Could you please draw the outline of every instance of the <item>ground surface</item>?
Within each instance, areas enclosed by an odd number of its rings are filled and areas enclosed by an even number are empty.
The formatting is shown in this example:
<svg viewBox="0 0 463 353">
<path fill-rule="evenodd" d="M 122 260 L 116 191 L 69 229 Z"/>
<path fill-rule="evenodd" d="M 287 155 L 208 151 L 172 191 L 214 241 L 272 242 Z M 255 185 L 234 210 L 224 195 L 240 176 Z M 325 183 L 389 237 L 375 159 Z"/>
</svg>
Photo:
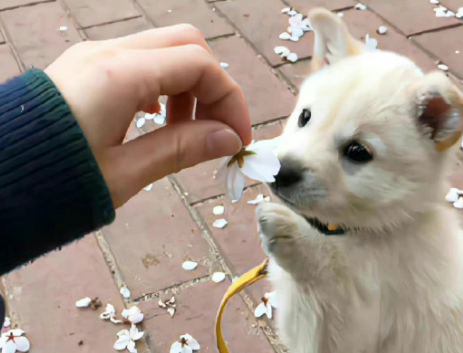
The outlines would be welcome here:
<svg viewBox="0 0 463 353">
<path fill-rule="evenodd" d="M 75 309 L 74 302 L 84 296 L 98 297 L 115 305 L 118 311 L 136 301 L 147 317 L 142 328 L 149 334 L 138 346 L 140 352 L 166 352 L 178 336 L 187 332 L 196 337 L 202 346 L 201 352 L 214 352 L 213 322 L 219 302 L 231 279 L 264 259 L 257 236 L 253 207 L 245 202 L 233 205 L 222 196 L 223 188 L 211 178 L 218 163 L 210 162 L 157 182 L 151 191 L 142 191 L 118 211 L 116 223 L 59 251 L 54 252 L 3 278 L 3 289 L 13 323 L 24 329 L 32 343 L 31 352 L 111 352 L 119 327 L 99 320 L 97 311 Z M 459 84 L 463 76 L 463 22 L 454 18 L 436 18 L 429 0 L 366 0 L 368 11 L 353 10 L 354 0 L 245 0 L 208 2 L 201 0 L 0 0 L 0 82 L 33 66 L 43 68 L 68 47 L 79 41 L 111 38 L 150 28 L 184 22 L 192 23 L 204 32 L 219 59 L 230 64 L 228 72 L 244 87 L 258 138 L 269 138 L 279 134 L 286 116 L 291 112 L 298 86 L 307 71 L 313 38 L 310 32 L 298 43 L 287 45 L 303 59 L 294 64 L 285 64 L 272 52 L 275 45 L 286 45 L 277 36 L 287 28 L 287 17 L 279 11 L 290 4 L 302 13 L 314 6 L 323 6 L 342 12 L 354 35 L 360 38 L 368 33 L 378 39 L 379 48 L 393 50 L 411 57 L 427 71 L 435 68 L 438 59 L 448 65 L 450 77 Z M 225 331 L 233 352 L 279 352 L 283 349 L 274 335 L 271 322 L 253 319 L 252 309 L 266 290 L 266 284 L 261 283 L 234 299 L 225 316 Z M 158 297 L 167 298 L 173 293 L 177 296 L 178 314 L 171 320 L 158 306 Z M 212 207 L 225 204 L 228 228 L 216 229 L 211 226 L 216 217 L 212 213 Z M 244 196 L 245 201 L 268 191 L 261 185 L 250 185 Z M 230 277 L 221 284 L 212 283 L 208 277 L 215 271 L 225 271 Z M 131 300 L 124 302 L 117 288 L 124 281 L 132 292 Z M 185 272 L 181 263 L 187 259 L 198 261 L 200 265 L 196 271 Z M 443 4 L 454 11 L 463 4 L 460 0 L 442 0 Z M 149 123 L 139 130 L 132 126 L 131 138 L 154 127 Z M 462 187 L 461 168 L 453 176 L 454 185 Z M 390 30 L 382 37 L 375 32 L 379 25 L 386 25 Z M 60 26 L 67 26 L 67 31 L 59 31 Z"/>
</svg>

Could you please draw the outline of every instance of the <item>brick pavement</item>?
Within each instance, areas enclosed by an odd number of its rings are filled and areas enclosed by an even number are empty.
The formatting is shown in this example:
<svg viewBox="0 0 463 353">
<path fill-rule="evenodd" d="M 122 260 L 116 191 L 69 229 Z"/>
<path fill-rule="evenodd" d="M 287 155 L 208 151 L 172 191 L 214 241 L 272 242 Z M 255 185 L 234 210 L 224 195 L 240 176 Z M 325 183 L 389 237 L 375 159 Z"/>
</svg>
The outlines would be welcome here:
<svg viewBox="0 0 463 353">
<path fill-rule="evenodd" d="M 148 335 L 139 346 L 139 352 L 167 352 L 170 345 L 179 335 L 188 332 L 197 338 L 202 345 L 202 351 L 214 351 L 213 322 L 218 303 L 230 280 L 261 260 L 263 256 L 257 235 L 253 206 L 244 203 L 232 204 L 222 196 L 223 188 L 212 176 L 219 164 L 215 160 L 158 181 L 151 191 L 142 191 L 118 211 L 116 223 L 57 252 L 52 253 L 2 278 L 2 286 L 13 323 L 25 329 L 32 342 L 32 352 L 113 352 L 112 345 L 119 328 L 101 321 L 95 312 L 74 309 L 74 301 L 85 296 L 99 296 L 104 303 L 111 302 L 119 310 L 135 301 L 147 315 L 143 328 Z M 309 33 L 298 43 L 285 43 L 303 59 L 294 64 L 283 63 L 273 52 L 273 47 L 281 43 L 277 36 L 286 29 L 287 18 L 279 13 L 282 8 L 290 5 L 303 12 L 314 6 L 323 6 L 342 12 L 354 35 L 361 39 L 368 33 L 378 39 L 379 48 L 396 51 L 412 58 L 426 71 L 434 69 L 438 60 L 449 66 L 449 75 L 460 87 L 463 76 L 463 22 L 455 18 L 436 18 L 429 0 L 365 0 L 368 11 L 354 10 L 355 0 L 247 0 L 224 1 L 201 0 L 0 0 L 0 82 L 32 66 L 44 68 L 64 50 L 78 41 L 107 39 L 150 28 L 188 21 L 203 31 L 219 60 L 230 63 L 228 71 L 243 87 L 249 104 L 257 139 L 279 135 L 286 116 L 291 112 L 297 89 L 307 72 L 312 52 L 313 35 Z M 226 334 L 236 352 L 253 350 L 265 353 L 284 351 L 268 321 L 253 319 L 252 309 L 269 285 L 260 283 L 233 300 L 225 318 Z M 178 298 L 178 313 L 172 320 L 157 306 L 158 298 L 167 298 L 173 294 Z M 219 204 L 225 205 L 229 226 L 224 229 L 213 228 L 212 208 Z M 266 187 L 249 181 L 243 201 L 252 199 L 259 193 L 268 193 Z M 451 179 L 454 186 L 463 187 L 462 166 L 459 162 Z M 215 284 L 209 280 L 213 271 L 225 271 L 229 277 L 226 282 Z M 196 261 L 200 264 L 196 271 L 185 272 L 180 265 L 187 259 Z M 132 291 L 130 300 L 123 300 L 117 290 L 124 281 Z M 148 124 L 140 130 L 132 126 L 128 136 L 134 138 L 155 128 Z M 462 5 L 461 0 L 442 0 L 442 4 L 454 11 Z M 388 26 L 389 32 L 382 37 L 374 32 L 380 24 Z M 59 26 L 67 26 L 67 31 L 59 31 Z"/>
</svg>

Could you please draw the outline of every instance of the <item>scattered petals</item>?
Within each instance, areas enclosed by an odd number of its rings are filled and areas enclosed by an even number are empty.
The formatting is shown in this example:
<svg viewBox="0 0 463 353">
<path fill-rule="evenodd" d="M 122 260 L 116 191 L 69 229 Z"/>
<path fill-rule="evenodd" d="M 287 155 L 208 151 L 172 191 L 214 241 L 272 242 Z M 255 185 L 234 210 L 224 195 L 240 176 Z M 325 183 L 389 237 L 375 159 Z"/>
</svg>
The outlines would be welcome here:
<svg viewBox="0 0 463 353">
<path fill-rule="evenodd" d="M 121 314 L 123 318 L 127 319 L 130 323 L 135 324 L 137 324 L 143 321 L 144 316 L 143 314 L 137 306 L 133 306 L 129 309 L 127 309 L 123 310 Z"/>
<path fill-rule="evenodd" d="M 196 269 L 198 265 L 198 263 L 193 261 L 184 261 L 182 265 L 183 269 L 187 271 L 191 271 Z"/>
<path fill-rule="evenodd" d="M 449 202 L 456 202 L 459 198 L 461 194 L 463 197 L 463 190 L 460 190 L 456 188 L 451 188 L 445 197 L 445 199 Z"/>
<path fill-rule="evenodd" d="M 430 0 L 430 2 L 429 0 L 430 4 L 437 5 L 439 4 L 439 0 Z"/>
<path fill-rule="evenodd" d="M 92 299 L 88 297 L 81 299 L 77 301 L 76 302 L 75 304 L 77 308 L 84 308 L 89 307 L 92 302 Z"/>
<path fill-rule="evenodd" d="M 274 49 L 275 54 L 279 55 L 283 57 L 286 57 L 289 53 L 290 55 L 290 50 L 286 47 L 282 46 L 276 46 Z"/>
<path fill-rule="evenodd" d="M 166 309 L 166 310 L 171 317 L 172 317 L 175 315 L 176 311 L 176 300 L 174 296 L 168 300 L 164 301 L 160 299 L 158 302 L 159 307 Z"/>
<path fill-rule="evenodd" d="M 68 30 L 68 27 L 66 26 L 60 26 L 59 29 L 61 32 L 64 32 Z"/>
<path fill-rule="evenodd" d="M 220 66 L 224 69 L 227 69 L 229 66 L 229 64 L 225 62 L 220 62 Z"/>
<path fill-rule="evenodd" d="M 143 188 L 145 191 L 150 191 L 152 189 L 153 185 L 153 183 L 150 184 Z"/>
<path fill-rule="evenodd" d="M 339 12 L 338 11 L 337 16 L 341 18 L 344 17 L 344 13 L 343 12 Z"/>
<path fill-rule="evenodd" d="M 3 353 L 28 352 L 30 348 L 30 344 L 29 340 L 25 336 L 25 331 L 18 329 L 13 329 L 15 330 L 10 330 L 2 334 L 0 340 L 0 347 Z"/>
<path fill-rule="evenodd" d="M 104 312 L 100 314 L 100 318 L 104 320 L 108 320 L 115 315 L 116 311 L 113 305 L 108 303 Z"/>
<path fill-rule="evenodd" d="M 124 297 L 122 298 L 129 299 L 131 294 L 130 291 L 124 283 L 120 289 L 120 294 Z"/>
<path fill-rule="evenodd" d="M 140 332 L 136 326 L 132 324 L 130 330 L 125 329 L 118 332 L 117 334 L 118 338 L 113 347 L 119 351 L 126 349 L 132 353 L 136 353 L 137 351 L 135 342 L 143 337 L 144 332 Z"/>
<path fill-rule="evenodd" d="M 262 298 L 262 302 L 257 306 L 254 312 L 255 318 L 259 318 L 265 315 L 270 319 L 272 319 L 273 315 L 273 308 L 276 308 L 276 292 L 273 292 L 269 293 L 265 293 L 264 297 Z"/>
<path fill-rule="evenodd" d="M 453 206 L 458 209 L 463 209 L 463 197 L 460 197 L 457 201 L 453 203 Z"/>
<path fill-rule="evenodd" d="M 439 5 L 439 7 L 434 8 L 436 18 L 437 17 L 454 17 L 455 15 L 456 14 L 449 10 L 445 7 L 441 5 Z"/>
<path fill-rule="evenodd" d="M 225 280 L 226 276 L 226 274 L 222 272 L 214 272 L 212 276 L 212 281 L 215 283 L 219 283 Z"/>
<path fill-rule="evenodd" d="M 377 33 L 383 35 L 387 33 L 388 29 L 386 26 L 379 26 L 377 30 Z"/>
<path fill-rule="evenodd" d="M 356 4 L 354 8 L 357 10 L 366 10 L 367 8 L 367 6 L 361 3 L 357 3 L 359 4 Z"/>
<path fill-rule="evenodd" d="M 292 9 L 287 13 L 289 16 L 294 16 L 298 14 L 298 12 L 296 10 Z"/>
<path fill-rule="evenodd" d="M 136 127 L 139 128 L 143 127 L 144 126 L 146 121 L 145 118 L 140 118 L 136 120 Z"/>
<path fill-rule="evenodd" d="M 462 19 L 463 17 L 463 7 L 460 7 L 457 11 L 456 15 L 455 16 L 460 19 Z"/>
<path fill-rule="evenodd" d="M 225 211 L 225 207 L 222 205 L 218 205 L 213 208 L 213 214 L 216 215 L 223 215 Z"/>
<path fill-rule="evenodd" d="M 222 229 L 226 227 L 228 223 L 228 221 L 224 219 L 219 219 L 215 221 L 214 220 L 213 227 L 217 228 Z"/>
<path fill-rule="evenodd" d="M 378 42 L 377 41 L 375 38 L 370 38 L 369 34 L 366 34 L 365 38 L 365 42 L 367 49 L 373 51 L 377 49 Z"/>
<path fill-rule="evenodd" d="M 284 40 L 288 40 L 292 37 L 291 36 L 289 33 L 285 32 L 284 32 L 280 34 L 279 37 L 280 39 Z"/>
<path fill-rule="evenodd" d="M 197 340 L 192 337 L 191 335 L 187 334 L 180 336 L 180 340 L 173 343 L 170 349 L 170 353 L 193 353 L 191 352 L 196 351 L 200 350 L 200 346 Z"/>
<path fill-rule="evenodd" d="M 296 53 L 291 53 L 287 56 L 287 60 L 294 63 L 295 62 L 298 60 L 298 57 Z"/>
<path fill-rule="evenodd" d="M 283 8 L 281 11 L 281 13 L 286 14 L 290 12 L 291 10 L 291 8 L 289 7 L 285 7 L 287 8 Z"/>
<path fill-rule="evenodd" d="M 449 70 L 448 66 L 444 64 L 440 63 L 442 64 L 438 64 L 437 67 L 439 69 L 446 72 L 447 71 Z"/>
</svg>

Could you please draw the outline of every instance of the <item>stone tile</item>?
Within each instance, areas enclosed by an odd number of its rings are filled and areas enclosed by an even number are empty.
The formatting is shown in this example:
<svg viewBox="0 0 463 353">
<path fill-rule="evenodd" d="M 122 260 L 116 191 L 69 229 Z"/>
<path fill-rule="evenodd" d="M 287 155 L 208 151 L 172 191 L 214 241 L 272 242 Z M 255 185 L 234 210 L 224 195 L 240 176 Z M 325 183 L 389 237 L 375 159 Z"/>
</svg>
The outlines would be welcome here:
<svg viewBox="0 0 463 353">
<path fill-rule="evenodd" d="M 449 66 L 450 70 L 452 71 L 461 78 L 463 78 L 463 26 L 442 30 L 435 32 L 428 33 L 412 37 L 414 41 L 415 41 Z"/>
<path fill-rule="evenodd" d="M 168 315 L 152 316 L 165 313 L 158 306 L 157 299 L 139 303 L 139 307 L 145 314 L 148 319 L 144 321 L 144 325 L 150 337 L 155 352 L 168 352 L 172 343 L 179 339 L 179 336 L 188 333 L 198 340 L 201 347 L 200 352 L 216 352 L 215 329 L 215 316 L 223 295 L 230 284 L 228 280 L 218 284 L 210 282 L 199 283 L 184 290 L 177 297 L 177 313 L 172 319 Z M 223 333 L 231 352 L 249 352 L 270 353 L 274 352 L 260 328 L 256 327 L 256 322 L 252 314 L 239 296 L 235 296 L 228 304 L 223 320 Z"/>
<path fill-rule="evenodd" d="M 209 43 L 215 54 L 220 61 L 226 62 L 230 65 L 227 71 L 238 83 L 242 87 L 248 103 L 253 125 L 269 121 L 288 116 L 290 114 L 295 103 L 295 98 L 284 83 L 279 80 L 268 66 L 258 57 L 254 51 L 242 38 L 236 37 L 229 37 L 215 40 Z"/>
<path fill-rule="evenodd" d="M 150 191 L 143 190 L 117 211 L 116 221 L 110 226 L 103 228 L 102 232 L 112 252 L 117 260 L 117 264 L 127 285 L 130 289 L 134 298 L 203 276 L 209 273 L 208 247 L 206 243 L 181 200 L 169 181 L 165 178 L 155 183 Z M 181 264 L 188 259 L 201 263 L 195 271 L 184 271 Z"/>
<path fill-rule="evenodd" d="M 437 18 L 433 9 L 435 5 L 430 4 L 429 1 L 415 0 L 409 0 L 405 1 L 401 0 L 391 0 L 387 1 L 375 0 L 362 0 L 362 2 L 370 7 L 373 11 L 377 13 L 382 17 L 386 19 L 408 36 L 414 34 L 449 26 L 459 23 L 459 20 L 455 18 Z"/>
<path fill-rule="evenodd" d="M 136 9 L 133 1 L 127 0 L 65 0 L 65 1 L 81 27 L 87 27 L 110 22 L 118 21 L 141 15 Z"/>
<path fill-rule="evenodd" d="M 1 21 L 0 24 L 0 44 L 2 44 L 6 42 L 6 40 L 1 30 Z"/>
<path fill-rule="evenodd" d="M 0 84 L 8 79 L 20 74 L 20 69 L 8 45 L 4 44 L 5 45 L 0 45 Z"/>
<path fill-rule="evenodd" d="M 184 170 L 176 175 L 177 179 L 187 193 L 186 197 L 189 202 L 193 203 L 223 194 L 225 191 L 225 187 L 222 179 L 217 178 L 213 179 L 214 172 L 220 168 L 223 164 L 223 159 L 219 159 L 201 164 L 191 168 Z M 282 124 L 278 122 L 255 130 L 254 132 L 254 136 L 256 140 L 273 138 L 280 135 L 282 131 Z M 248 179 L 247 186 L 256 184 L 256 182 Z"/>
<path fill-rule="evenodd" d="M 305 0 L 287 0 L 287 2 L 299 12 L 304 14 L 308 13 L 310 9 L 317 7 L 321 7 L 326 8 L 330 10 L 337 10 L 344 9 L 355 6 L 357 2 L 352 0 L 313 0 L 309 1 Z"/>
<path fill-rule="evenodd" d="M 298 54 L 299 58 L 309 57 L 312 54 L 311 33 L 306 34 L 299 42 L 284 41 L 279 39 L 279 35 L 287 30 L 288 26 L 288 16 L 280 12 L 286 6 L 281 0 L 258 0 L 248 1 L 238 0 L 236 1 L 225 1 L 215 3 L 215 6 L 233 22 L 238 29 L 272 65 L 277 65 L 283 63 L 282 59 L 274 53 L 274 47 L 280 45 L 286 46 L 292 51 Z"/>
<path fill-rule="evenodd" d="M 449 9 L 450 9 L 456 13 L 459 8 L 463 6 L 463 3 L 460 1 L 462 0 L 445 0 L 444 2 L 443 0 L 444 6 L 445 6 Z"/>
<path fill-rule="evenodd" d="M 459 154 L 459 158 L 455 163 L 453 171 L 449 179 L 451 188 L 452 187 L 454 187 L 459 189 L 463 189 L 463 153 L 460 149 Z"/>
<path fill-rule="evenodd" d="M 155 24 L 160 27 L 181 23 L 189 23 L 195 26 L 203 32 L 206 38 L 211 38 L 234 33 L 233 27 L 223 18 L 213 11 L 211 7 L 202 0 L 175 0 L 163 1 L 139 0 L 138 2 Z"/>
<path fill-rule="evenodd" d="M 299 61 L 293 64 L 285 64 L 277 69 L 282 72 L 289 81 L 299 90 L 302 83 L 308 76 L 310 71 L 310 60 L 302 60 L 304 61 Z"/>
<path fill-rule="evenodd" d="M 26 331 L 27 336 L 31 342 L 32 352 L 111 352 L 116 338 L 116 334 L 121 328 L 99 319 L 99 314 L 103 308 L 97 311 L 89 309 L 76 309 L 75 301 L 85 297 L 99 297 L 103 304 L 112 303 L 120 314 L 123 307 L 123 303 L 96 241 L 92 235 L 88 235 L 83 239 L 65 247 L 60 251 L 53 252 L 40 258 L 33 263 L 12 272 L 6 276 L 6 296 L 10 313 L 13 318 L 19 318 L 19 322 L 13 322 Z M 80 341 L 84 342 L 79 346 Z"/>
<path fill-rule="evenodd" d="M 21 6 L 25 6 L 35 4 L 46 1 L 48 0 L 2 0 L 0 4 L 0 10 L 2 10 L 14 8 Z"/>
<path fill-rule="evenodd" d="M 247 204 L 247 201 L 255 199 L 258 194 L 270 195 L 270 191 L 266 185 L 260 185 L 246 189 L 242 199 L 238 203 L 233 203 L 227 198 L 222 198 L 209 200 L 197 207 L 205 222 L 209 226 L 214 238 L 219 245 L 223 256 L 234 275 L 240 275 L 262 262 L 266 256 L 261 248 L 261 242 L 257 230 L 257 223 L 255 215 L 255 210 L 256 206 Z M 224 218 L 228 221 L 228 225 L 222 229 L 217 229 L 212 226 L 213 222 L 219 218 Z M 215 216 L 212 211 L 213 207 L 219 205 L 224 205 L 226 213 L 222 216 Z M 272 197 L 272 200 L 276 198 Z"/>
<path fill-rule="evenodd" d="M 104 25 L 92 27 L 84 30 L 87 36 L 91 40 L 103 40 L 121 37 L 125 36 L 146 30 L 152 28 L 143 17 L 122 21 Z"/>
<path fill-rule="evenodd" d="M 17 9 L 6 11 L 0 13 L 1 19 L 12 39 L 12 43 L 16 48 L 22 61 L 27 68 L 31 66 L 42 69 L 47 66 L 65 50 L 73 44 L 80 41 L 80 37 L 73 25 L 71 20 L 57 2 L 50 2 L 33 6 L 17 8 Z M 67 26 L 68 30 L 63 32 L 59 31 L 59 26 Z"/>
</svg>

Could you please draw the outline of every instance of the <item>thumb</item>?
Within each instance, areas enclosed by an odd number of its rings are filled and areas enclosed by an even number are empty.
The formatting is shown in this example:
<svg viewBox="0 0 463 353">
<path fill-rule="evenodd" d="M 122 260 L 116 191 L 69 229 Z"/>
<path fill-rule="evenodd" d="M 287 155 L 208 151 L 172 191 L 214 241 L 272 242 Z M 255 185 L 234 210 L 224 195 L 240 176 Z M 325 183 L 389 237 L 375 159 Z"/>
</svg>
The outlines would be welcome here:
<svg viewBox="0 0 463 353">
<path fill-rule="evenodd" d="M 242 147 L 241 138 L 227 125 L 217 121 L 202 120 L 181 122 L 163 127 L 120 146 L 113 148 L 100 167 L 104 175 L 112 196 L 115 208 L 119 207 L 142 188 L 152 182 L 174 173 L 202 162 L 238 153 Z"/>
</svg>

